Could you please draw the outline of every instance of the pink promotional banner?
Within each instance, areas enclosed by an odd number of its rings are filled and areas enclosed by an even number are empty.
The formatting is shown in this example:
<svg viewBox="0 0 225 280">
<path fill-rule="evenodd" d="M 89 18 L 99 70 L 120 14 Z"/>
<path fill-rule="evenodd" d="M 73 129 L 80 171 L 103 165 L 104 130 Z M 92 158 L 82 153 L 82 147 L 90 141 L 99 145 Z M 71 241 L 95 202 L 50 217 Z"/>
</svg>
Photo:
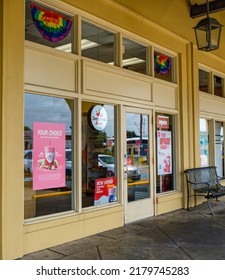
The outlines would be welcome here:
<svg viewBox="0 0 225 280">
<path fill-rule="evenodd" d="M 40 190 L 52 188 L 60 188 L 65 186 L 65 124 L 50 123 L 42 122 L 34 122 L 33 125 L 33 190 Z"/>
</svg>

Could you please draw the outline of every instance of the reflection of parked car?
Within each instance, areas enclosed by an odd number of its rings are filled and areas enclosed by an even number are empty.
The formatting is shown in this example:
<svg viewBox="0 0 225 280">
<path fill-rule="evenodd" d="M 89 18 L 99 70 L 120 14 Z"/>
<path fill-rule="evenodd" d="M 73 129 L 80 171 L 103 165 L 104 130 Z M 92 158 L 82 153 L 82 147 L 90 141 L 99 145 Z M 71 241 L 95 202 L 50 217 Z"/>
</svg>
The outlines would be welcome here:
<svg viewBox="0 0 225 280">
<path fill-rule="evenodd" d="M 101 166 L 107 168 L 107 175 L 108 177 L 112 177 L 115 176 L 115 170 L 114 166 L 115 162 L 114 157 L 113 157 L 109 155 L 99 154 L 98 157 L 98 166 Z"/>
<path fill-rule="evenodd" d="M 110 176 L 114 176 L 115 170 L 115 158 L 109 155 L 101 154 L 99 154 L 98 157 L 98 165 L 101 166 L 106 167 L 107 169 L 107 175 Z M 141 176 L 140 170 L 135 166 L 131 165 L 127 165 L 127 171 L 128 179 L 135 180 L 140 180 Z"/>
<path fill-rule="evenodd" d="M 98 157 L 98 166 L 102 166 L 107 168 L 107 177 L 111 177 L 115 176 L 115 159 L 113 156 L 104 154 L 99 154 Z M 66 176 L 67 180 L 71 180 L 72 168 L 72 153 L 71 149 L 66 149 L 65 152 L 66 152 L 65 157 L 66 155 Z M 135 166 L 128 164 L 127 167 L 127 171 L 128 179 L 135 180 L 140 180 L 141 177 L 140 170 Z M 26 171 L 32 172 L 32 150 L 25 150 L 24 153 L 24 167 Z"/>
</svg>

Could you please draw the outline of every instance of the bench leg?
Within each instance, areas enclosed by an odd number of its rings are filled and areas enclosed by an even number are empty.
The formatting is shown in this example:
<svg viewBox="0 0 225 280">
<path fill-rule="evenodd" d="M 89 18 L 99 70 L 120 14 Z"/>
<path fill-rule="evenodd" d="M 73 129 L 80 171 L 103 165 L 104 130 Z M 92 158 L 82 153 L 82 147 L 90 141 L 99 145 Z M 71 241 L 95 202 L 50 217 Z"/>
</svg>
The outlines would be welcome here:
<svg viewBox="0 0 225 280">
<path fill-rule="evenodd" d="M 189 195 L 187 195 L 187 211 L 190 211 L 189 204 Z"/>
<path fill-rule="evenodd" d="M 210 200 L 211 199 L 207 199 L 207 201 L 211 214 L 214 215 L 214 212 L 211 205 Z"/>
</svg>

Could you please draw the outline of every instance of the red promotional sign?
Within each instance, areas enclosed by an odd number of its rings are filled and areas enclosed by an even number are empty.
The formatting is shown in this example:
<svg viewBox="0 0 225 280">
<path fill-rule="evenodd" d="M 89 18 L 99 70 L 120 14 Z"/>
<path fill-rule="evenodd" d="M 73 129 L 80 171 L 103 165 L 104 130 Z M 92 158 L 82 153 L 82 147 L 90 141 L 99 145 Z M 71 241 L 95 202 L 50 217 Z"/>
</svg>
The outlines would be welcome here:
<svg viewBox="0 0 225 280">
<path fill-rule="evenodd" d="M 110 202 L 116 201 L 116 177 L 111 177 L 107 178 L 103 178 L 95 179 L 95 188 L 94 205 L 97 205 L 106 204 Z"/>
<path fill-rule="evenodd" d="M 169 117 L 165 116 L 158 116 L 157 119 L 157 128 L 166 129 L 170 128 L 169 127 Z"/>
<path fill-rule="evenodd" d="M 64 187 L 65 185 L 65 125 L 63 124 L 50 123 L 40 122 L 34 122 L 33 127 L 33 162 L 32 166 L 33 170 L 33 189 L 36 190 Z"/>
</svg>

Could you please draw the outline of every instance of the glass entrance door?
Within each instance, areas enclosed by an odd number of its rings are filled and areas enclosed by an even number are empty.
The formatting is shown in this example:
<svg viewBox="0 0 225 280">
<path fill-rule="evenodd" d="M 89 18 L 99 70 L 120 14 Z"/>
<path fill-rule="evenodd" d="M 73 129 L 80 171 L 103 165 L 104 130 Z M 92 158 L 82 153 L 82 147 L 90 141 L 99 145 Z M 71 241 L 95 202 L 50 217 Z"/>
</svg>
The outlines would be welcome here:
<svg viewBox="0 0 225 280">
<path fill-rule="evenodd" d="M 126 132 L 125 143 L 124 166 L 125 197 L 125 223 L 127 223 L 148 217 L 153 215 L 153 196 L 151 174 L 151 148 L 152 144 L 150 140 L 150 136 L 149 121 L 151 118 L 150 112 L 136 109 L 126 108 Z"/>
</svg>

